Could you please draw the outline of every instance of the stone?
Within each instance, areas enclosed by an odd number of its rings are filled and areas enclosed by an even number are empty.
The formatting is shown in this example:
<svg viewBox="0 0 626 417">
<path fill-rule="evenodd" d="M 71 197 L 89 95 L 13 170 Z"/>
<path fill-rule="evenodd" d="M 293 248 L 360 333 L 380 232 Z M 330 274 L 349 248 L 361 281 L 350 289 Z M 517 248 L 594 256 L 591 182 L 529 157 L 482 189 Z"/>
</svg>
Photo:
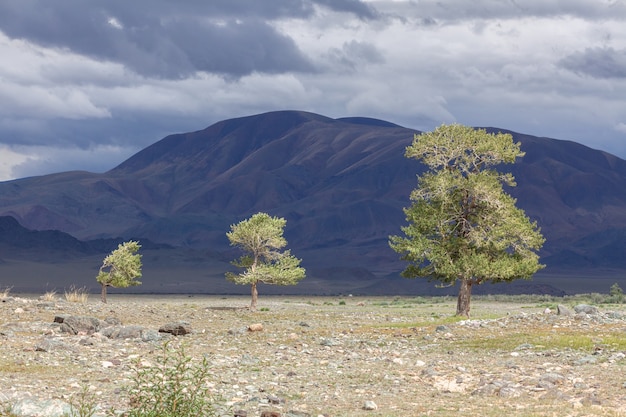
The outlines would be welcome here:
<svg viewBox="0 0 626 417">
<path fill-rule="evenodd" d="M 373 401 L 370 400 L 366 401 L 365 400 L 363 407 L 364 410 L 377 410 L 378 408 L 377 404 Z"/>
<path fill-rule="evenodd" d="M 260 323 L 255 323 L 248 326 L 248 331 L 253 332 L 263 331 L 263 325 Z"/>
<path fill-rule="evenodd" d="M 336 340 L 331 338 L 322 338 L 321 342 L 320 340 L 320 345 L 325 346 L 331 347 L 332 346 L 336 346 L 340 345 L 339 341 Z"/>
<path fill-rule="evenodd" d="M 575 365 L 596 364 L 598 360 L 596 356 L 588 355 L 574 362 Z"/>
<path fill-rule="evenodd" d="M 295 410 L 289 410 L 285 415 L 285 417 L 311 417 L 311 414 L 306 412 Z"/>
<path fill-rule="evenodd" d="M 243 410 L 236 410 L 233 415 L 233 417 L 246 417 L 248 416 L 247 411 Z"/>
<path fill-rule="evenodd" d="M 137 339 L 142 338 L 142 335 L 145 330 L 143 327 L 135 325 L 128 326 L 113 326 L 107 327 L 99 331 L 101 335 L 111 339 Z"/>
<path fill-rule="evenodd" d="M 120 325 L 122 324 L 121 320 L 115 317 L 106 317 L 104 321 L 111 326 Z"/>
<path fill-rule="evenodd" d="M 77 351 L 75 347 L 66 343 L 62 341 L 51 338 L 46 338 L 41 341 L 35 346 L 35 351 L 43 352 L 62 351 L 68 351 L 72 352 Z"/>
<path fill-rule="evenodd" d="M 180 336 L 192 333 L 192 329 L 189 323 L 184 321 L 179 321 L 177 322 L 169 323 L 164 325 L 159 328 L 159 333 L 166 333 L 171 334 L 175 336 Z"/>
<path fill-rule="evenodd" d="M 149 329 L 150 330 L 146 330 L 142 333 L 141 340 L 145 342 L 152 342 L 161 340 L 163 338 L 163 334 L 162 334 L 155 330 Z"/>
<path fill-rule="evenodd" d="M 267 399 L 270 404 L 280 404 L 285 402 L 286 401 L 282 398 L 273 395 L 269 395 L 268 394 Z"/>
<path fill-rule="evenodd" d="M 60 417 L 70 415 L 71 411 L 71 408 L 69 404 L 63 401 L 57 399 L 45 400 L 34 399 L 21 399 L 11 406 L 11 414 L 18 416 L 33 416 Z"/>
<path fill-rule="evenodd" d="M 577 313 L 582 313 L 592 315 L 598 314 L 599 312 L 598 308 L 597 307 L 585 304 L 579 304 L 574 307 L 574 311 Z"/>
<path fill-rule="evenodd" d="M 94 317 L 84 316 L 69 316 L 64 318 L 60 327 L 60 331 L 66 333 L 75 334 L 85 334 L 89 335 L 98 332 L 103 326 L 104 322 Z M 55 322 L 58 322 L 57 319 L 55 316 Z"/>
<path fill-rule="evenodd" d="M 281 417 L 281 416 L 280 412 L 274 411 L 263 411 L 260 416 L 261 417 Z"/>
<path fill-rule="evenodd" d="M 566 316 L 570 316 L 572 315 L 572 311 L 570 309 L 563 305 L 559 304 L 558 306 L 557 304 L 557 315 Z"/>
</svg>

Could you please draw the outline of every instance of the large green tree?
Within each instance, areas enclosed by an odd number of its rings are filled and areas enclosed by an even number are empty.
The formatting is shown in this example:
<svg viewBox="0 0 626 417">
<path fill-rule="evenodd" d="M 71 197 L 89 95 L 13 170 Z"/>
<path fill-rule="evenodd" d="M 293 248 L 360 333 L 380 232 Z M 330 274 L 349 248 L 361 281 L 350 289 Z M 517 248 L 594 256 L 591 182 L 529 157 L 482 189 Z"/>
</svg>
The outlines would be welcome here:
<svg viewBox="0 0 626 417">
<path fill-rule="evenodd" d="M 524 154 L 509 134 L 490 134 L 483 130 L 455 124 L 443 125 L 431 132 L 415 135 L 413 143 L 407 147 L 405 157 L 419 159 L 428 169 L 418 179 L 418 187 L 409 195 L 412 203 L 405 211 L 408 226 L 401 228 L 405 236 L 390 236 L 390 246 L 409 262 L 402 275 L 409 278 L 422 277 L 440 281 L 442 285 L 453 285 L 460 282 L 456 314 L 469 317 L 472 286 L 488 282 L 497 283 L 529 278 L 542 267 L 536 252 L 543 246 L 544 239 L 536 223 L 529 220 L 524 211 L 516 207 L 516 200 L 504 191 L 503 185 L 515 186 L 514 178 L 510 173 L 501 174 L 494 168 L 505 163 L 512 163 Z"/>
<path fill-rule="evenodd" d="M 118 245 L 117 249 L 113 251 L 105 258 L 96 278 L 98 283 L 102 285 L 101 296 L 101 302 L 107 303 L 107 287 L 119 288 L 123 288 L 142 284 L 136 279 L 142 276 L 142 268 L 141 255 L 137 253 L 141 246 L 137 241 L 129 241 Z"/>
<path fill-rule="evenodd" d="M 291 255 L 290 250 L 280 251 L 288 244 L 283 235 L 286 219 L 271 216 L 265 213 L 258 213 L 249 218 L 235 225 L 231 225 L 231 231 L 227 233 L 231 246 L 235 246 L 243 250 L 245 254 L 231 263 L 244 269 L 243 273 L 235 274 L 231 272 L 226 272 L 226 278 L 235 284 L 251 285 L 251 310 L 256 310 L 258 295 L 257 285 L 261 283 L 279 285 L 295 285 L 305 277 L 305 269 L 300 266 L 301 260 Z"/>
</svg>

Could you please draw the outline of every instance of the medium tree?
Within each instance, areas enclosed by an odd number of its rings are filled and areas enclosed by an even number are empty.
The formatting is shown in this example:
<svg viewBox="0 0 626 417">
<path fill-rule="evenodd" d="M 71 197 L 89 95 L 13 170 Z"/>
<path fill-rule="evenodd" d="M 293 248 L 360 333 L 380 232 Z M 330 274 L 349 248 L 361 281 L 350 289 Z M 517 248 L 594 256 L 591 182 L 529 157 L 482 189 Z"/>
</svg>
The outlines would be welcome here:
<svg viewBox="0 0 626 417">
<path fill-rule="evenodd" d="M 250 309 L 255 310 L 257 305 L 258 295 L 257 284 L 261 283 L 279 285 L 295 285 L 305 277 L 305 269 L 300 266 L 301 260 L 291 255 L 289 250 L 280 252 L 288 243 L 283 236 L 283 230 L 286 224 L 286 220 L 282 218 L 272 217 L 265 213 L 256 213 L 251 218 L 231 226 L 231 231 L 226 234 L 232 246 L 236 246 L 246 253 L 237 260 L 232 262 L 235 266 L 245 269 L 241 274 L 235 274 L 231 272 L 226 273 L 226 278 L 237 284 L 250 285 L 252 298 Z"/>
<path fill-rule="evenodd" d="M 136 253 L 141 247 L 137 241 L 129 241 L 118 245 L 117 249 L 113 251 L 105 258 L 96 278 L 98 283 L 102 284 L 101 297 L 101 301 L 107 304 L 107 287 L 119 288 L 123 288 L 142 284 L 136 279 L 142 276 L 142 268 L 141 255 Z"/>
<path fill-rule="evenodd" d="M 490 134 L 483 130 L 454 124 L 441 126 L 432 132 L 415 135 L 413 143 L 407 147 L 405 157 L 418 159 L 429 169 L 418 178 L 418 187 L 411 194 L 412 205 L 404 211 L 409 225 L 401 229 L 406 237 L 390 236 L 390 246 L 410 263 L 401 275 L 408 278 L 425 277 L 440 281 L 442 285 L 451 286 L 460 282 L 456 314 L 469 317 L 472 286 L 486 282 L 497 283 L 529 278 L 542 267 L 537 252 L 545 242 L 535 222 L 531 222 L 522 210 L 516 207 L 516 200 L 504 191 L 503 185 L 515 186 L 513 175 L 497 173 L 495 167 L 504 163 L 512 163 L 524 154 L 509 134 Z"/>
</svg>

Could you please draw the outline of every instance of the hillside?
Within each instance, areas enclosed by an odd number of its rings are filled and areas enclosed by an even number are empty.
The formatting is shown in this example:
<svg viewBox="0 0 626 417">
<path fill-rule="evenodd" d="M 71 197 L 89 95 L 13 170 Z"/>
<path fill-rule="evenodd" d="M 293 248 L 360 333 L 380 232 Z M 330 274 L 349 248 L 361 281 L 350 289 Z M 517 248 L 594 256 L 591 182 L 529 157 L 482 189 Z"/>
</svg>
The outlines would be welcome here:
<svg viewBox="0 0 626 417">
<path fill-rule="evenodd" d="M 81 240 L 139 237 L 178 248 L 153 250 L 150 257 L 159 269 L 195 265 L 187 278 L 199 284 L 188 288 L 197 292 L 201 282 L 222 280 L 229 261 L 236 256 L 224 236 L 230 225 L 260 210 L 287 218 L 286 236 L 293 253 L 300 257 L 308 271 L 306 291 L 334 291 L 341 288 L 381 291 L 393 282 L 392 288 L 424 288 L 428 286 L 396 278 L 403 265 L 388 247 L 387 236 L 398 233 L 405 220 L 401 209 L 409 204 L 408 195 L 416 185 L 416 175 L 423 169 L 419 163 L 402 156 L 416 131 L 378 120 L 365 118 L 334 119 L 311 113 L 292 111 L 281 111 L 222 121 L 200 131 L 169 136 L 144 149 L 107 173 L 67 172 L 0 183 L 0 215 L 15 217 L 23 227 L 34 230 L 59 230 Z M 626 232 L 626 162 L 612 155 L 569 141 L 535 137 L 511 132 L 527 155 L 517 163 L 503 168 L 514 173 L 518 186 L 510 191 L 532 219 L 537 220 L 548 241 L 542 253 L 546 276 L 574 270 L 578 276 L 619 275 L 626 267 L 623 236 Z M 156 278 L 161 286 L 172 274 Z M 567 285 L 550 283 L 568 292 Z"/>
</svg>

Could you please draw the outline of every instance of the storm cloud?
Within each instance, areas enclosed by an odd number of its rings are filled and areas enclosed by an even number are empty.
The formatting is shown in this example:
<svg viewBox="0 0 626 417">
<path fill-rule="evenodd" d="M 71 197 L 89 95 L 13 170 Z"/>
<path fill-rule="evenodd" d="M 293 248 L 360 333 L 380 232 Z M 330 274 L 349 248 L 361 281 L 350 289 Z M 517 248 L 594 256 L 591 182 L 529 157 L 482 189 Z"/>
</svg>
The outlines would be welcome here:
<svg viewBox="0 0 626 417">
<path fill-rule="evenodd" d="M 171 133 L 199 130 L 219 120 L 273 110 L 294 109 L 313 111 L 332 117 L 355 116 L 376 117 L 425 131 L 443 123 L 456 122 L 477 126 L 494 126 L 530 134 L 573 140 L 626 157 L 626 5 L 625 1 L 543 0 L 516 1 L 356 0 L 216 0 L 212 1 L 122 0 L 5 0 L 0 3 L 0 125 L 0 180 L 74 169 L 100 172 L 111 168 L 139 150 Z"/>
</svg>

